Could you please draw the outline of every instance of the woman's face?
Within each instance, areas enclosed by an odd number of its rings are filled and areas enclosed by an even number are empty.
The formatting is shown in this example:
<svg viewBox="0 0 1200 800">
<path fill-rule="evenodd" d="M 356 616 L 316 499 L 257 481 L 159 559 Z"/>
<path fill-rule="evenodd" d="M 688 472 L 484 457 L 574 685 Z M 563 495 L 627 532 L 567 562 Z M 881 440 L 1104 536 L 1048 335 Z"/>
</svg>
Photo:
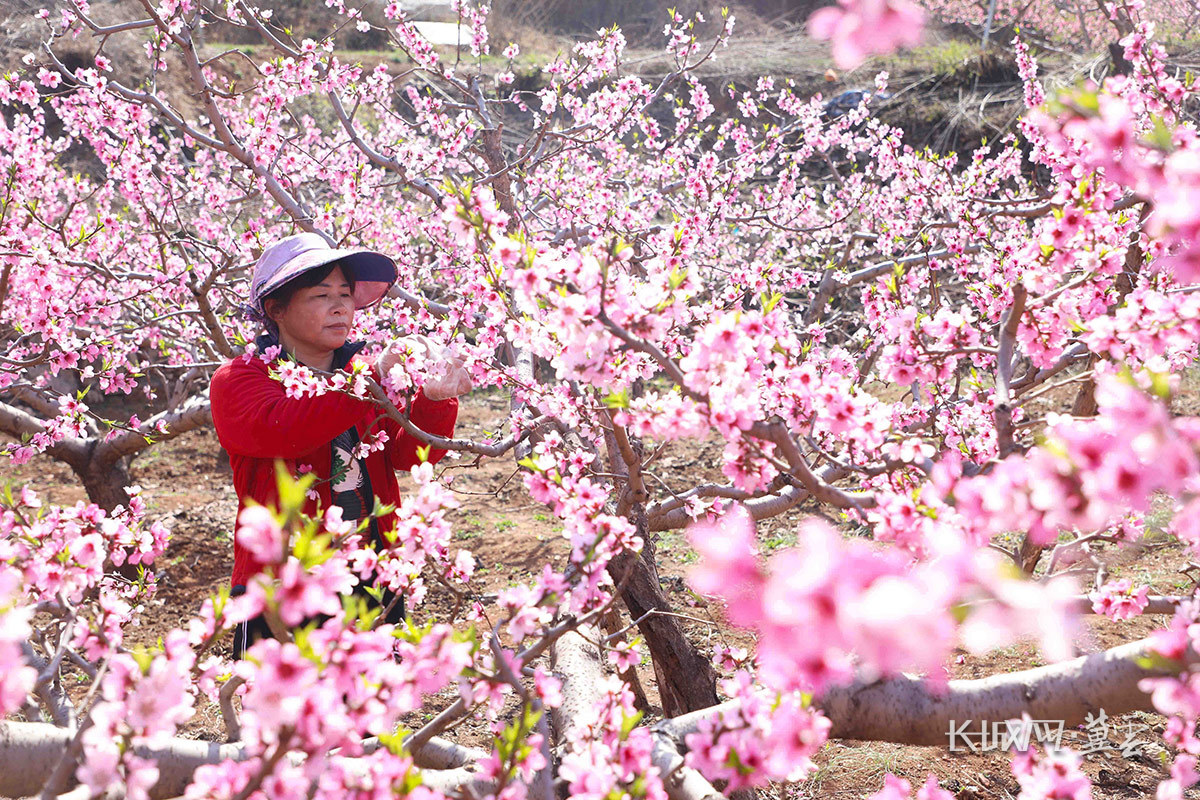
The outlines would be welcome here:
<svg viewBox="0 0 1200 800">
<path fill-rule="evenodd" d="M 324 280 L 315 286 L 297 290 L 285 308 L 275 306 L 267 311 L 279 327 L 281 345 L 298 356 L 315 356 L 331 352 L 344 344 L 352 326 L 355 306 L 350 285 L 339 266 L 334 268 Z"/>
</svg>

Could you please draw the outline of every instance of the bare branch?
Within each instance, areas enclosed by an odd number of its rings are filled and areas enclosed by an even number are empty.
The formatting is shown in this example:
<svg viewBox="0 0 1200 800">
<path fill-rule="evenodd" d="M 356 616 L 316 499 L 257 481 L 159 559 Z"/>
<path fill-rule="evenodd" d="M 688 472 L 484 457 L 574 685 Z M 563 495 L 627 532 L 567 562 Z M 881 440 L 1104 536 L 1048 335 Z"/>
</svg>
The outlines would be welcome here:
<svg viewBox="0 0 1200 800">
<path fill-rule="evenodd" d="M 439 737 L 432 737 L 419 747 L 410 749 L 410 754 L 415 765 L 423 769 L 446 770 L 468 767 L 486 757 L 488 753 L 476 748 L 467 747 Z M 373 737 L 362 741 L 362 752 L 367 753 L 374 752 L 381 745 L 377 738 Z"/>
<path fill-rule="evenodd" d="M 615 413 L 610 410 L 608 416 L 612 422 L 613 436 L 627 471 L 627 476 L 632 493 L 631 502 L 635 504 L 643 504 L 647 501 L 649 496 L 642 477 L 640 458 L 635 454 L 625 429 L 615 422 Z"/>
<path fill-rule="evenodd" d="M 1023 284 L 1018 282 L 1013 289 L 1013 301 L 1002 317 L 1000 323 L 999 351 L 997 357 L 995 419 L 999 453 L 1002 458 L 1016 449 L 1012 419 L 1011 383 L 1014 366 L 1014 352 L 1016 335 L 1025 307 L 1027 292 Z"/>
<path fill-rule="evenodd" d="M 449 438 L 425 432 L 416 425 L 392 403 L 379 383 L 368 377 L 367 385 L 372 397 L 390 418 L 397 422 L 407 433 L 420 441 L 437 449 L 460 452 L 466 452 L 489 457 L 497 457 L 511 450 L 522 440 L 533 433 L 559 424 L 557 419 L 549 415 L 544 415 L 531 421 L 528 428 L 517 435 L 513 435 L 492 444 L 483 444 L 472 440 L 457 438 Z"/>
<path fill-rule="evenodd" d="M 122 457 L 134 454 L 154 444 L 174 438 L 185 433 L 212 424 L 211 406 L 206 393 L 191 398 L 181 407 L 173 411 L 164 411 L 146 421 L 134 431 L 124 431 L 107 440 L 98 443 L 92 456 L 102 463 L 110 463 Z M 164 430 L 159 430 L 161 424 Z"/>
<path fill-rule="evenodd" d="M 841 276 L 832 270 L 826 271 L 810 304 L 804 314 L 804 321 L 811 322 L 819 319 L 827 303 L 838 290 L 863 283 L 889 273 L 899 266 L 927 263 L 931 260 L 949 256 L 980 252 L 983 248 L 979 245 L 972 245 L 955 252 L 945 249 L 912 255 L 867 266 Z"/>
<path fill-rule="evenodd" d="M 239 741 L 241 737 L 240 721 L 236 711 L 233 706 L 233 699 L 238 688 L 245 684 L 245 680 L 238 675 L 229 679 L 222 687 L 219 693 L 219 701 L 222 719 L 226 729 L 227 735 L 226 742 L 233 742 Z"/>
<path fill-rule="evenodd" d="M 769 494 L 744 500 L 743 504 L 755 520 L 767 519 L 786 512 L 808 499 L 811 495 L 806 488 L 798 484 L 784 486 Z M 695 520 L 685 508 L 679 507 L 658 514 L 652 518 L 648 518 L 647 530 L 656 532 L 685 527 Z M 840 468 L 830 467 L 816 473 L 820 482 L 827 484 L 844 477 L 846 473 Z"/>
<path fill-rule="evenodd" d="M 793 474 L 800 482 L 808 493 L 819 501 L 843 509 L 852 508 L 860 510 L 875 505 L 874 495 L 867 493 L 851 494 L 835 487 L 815 474 L 800 451 L 799 447 L 784 424 L 780 422 L 755 424 L 750 431 L 751 435 L 774 442 L 790 466 Z"/>
<path fill-rule="evenodd" d="M 59 647 L 61 654 L 56 654 L 58 661 L 46 661 L 37 654 L 29 642 L 22 642 L 21 647 L 25 660 L 38 671 L 39 675 L 33 691 L 49 712 L 54 724 L 60 727 L 73 729 L 77 723 L 75 708 L 70 699 L 63 690 L 59 680 L 59 664 L 66 649 L 65 636 Z"/>
<path fill-rule="evenodd" d="M 46 724 L 0 720 L 0 796 L 23 797 L 38 793 L 53 766 L 67 750 L 76 732 Z M 182 795 L 197 767 L 228 761 L 245 761 L 252 752 L 242 743 L 222 744 L 189 739 L 173 738 L 151 746 L 139 746 L 132 749 L 138 756 L 155 762 L 159 771 L 159 778 L 148 793 L 152 800 L 164 800 Z M 465 789 L 483 794 L 491 790 L 492 784 L 467 769 L 425 770 L 421 776 L 425 785 L 443 792 Z M 304 754 L 296 752 L 282 755 L 294 763 L 303 763 Z M 356 766 L 352 759 L 345 765 L 347 770 L 354 771 Z"/>
</svg>

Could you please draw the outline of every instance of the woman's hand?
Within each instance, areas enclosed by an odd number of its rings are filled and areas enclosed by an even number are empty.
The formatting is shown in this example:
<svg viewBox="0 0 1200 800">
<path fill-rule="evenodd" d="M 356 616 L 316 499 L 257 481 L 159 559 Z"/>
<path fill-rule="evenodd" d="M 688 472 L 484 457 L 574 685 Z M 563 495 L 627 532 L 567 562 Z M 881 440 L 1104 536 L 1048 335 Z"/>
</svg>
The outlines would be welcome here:
<svg viewBox="0 0 1200 800">
<path fill-rule="evenodd" d="M 426 397 L 433 401 L 441 401 L 464 394 L 473 388 L 473 383 L 462 359 L 452 354 L 445 347 L 422 335 L 413 335 L 396 339 L 386 347 L 377 360 L 377 366 L 381 376 L 386 376 L 394 366 L 406 363 L 412 357 L 426 365 L 427 378 L 422 388 Z"/>
</svg>

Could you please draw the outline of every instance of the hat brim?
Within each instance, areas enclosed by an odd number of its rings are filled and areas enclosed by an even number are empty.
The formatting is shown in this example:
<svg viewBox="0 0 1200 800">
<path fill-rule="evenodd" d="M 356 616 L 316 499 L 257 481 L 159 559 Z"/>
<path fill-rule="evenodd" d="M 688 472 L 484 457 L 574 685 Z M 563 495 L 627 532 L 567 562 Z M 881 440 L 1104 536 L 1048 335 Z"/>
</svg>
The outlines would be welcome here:
<svg viewBox="0 0 1200 800">
<path fill-rule="evenodd" d="M 273 292 L 305 273 L 339 260 L 354 284 L 353 295 L 356 309 L 367 308 L 380 301 L 397 279 L 397 267 L 391 258 L 381 253 L 363 249 L 330 249 L 303 253 L 290 260 L 268 283 L 259 289 L 257 306 L 262 313 L 262 300 Z"/>
</svg>

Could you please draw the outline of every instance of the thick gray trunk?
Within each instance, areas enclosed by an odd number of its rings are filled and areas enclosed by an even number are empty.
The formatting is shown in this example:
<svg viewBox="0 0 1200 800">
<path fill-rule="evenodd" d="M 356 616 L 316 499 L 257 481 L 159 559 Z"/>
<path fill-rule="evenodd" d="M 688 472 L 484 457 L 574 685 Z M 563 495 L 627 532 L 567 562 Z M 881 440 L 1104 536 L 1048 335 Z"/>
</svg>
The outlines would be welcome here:
<svg viewBox="0 0 1200 800">
<path fill-rule="evenodd" d="M 612 559 L 608 567 L 609 574 L 618 586 L 623 586 L 620 592 L 632 619 L 641 621 L 638 626 L 650 651 L 660 694 L 663 716 L 672 717 L 717 705 L 716 675 L 709 661 L 688 640 L 677 618 L 663 614 L 646 615 L 653 610 L 668 612 L 672 609 L 662 589 L 653 562 L 654 552 L 651 540 L 647 536 L 641 554 L 625 551 Z"/>
<path fill-rule="evenodd" d="M 80 466 L 71 465 L 84 487 L 90 501 L 110 512 L 119 505 L 125 505 L 129 502 L 126 489 L 131 483 L 128 460 L 123 458 L 106 463 L 93 457 Z"/>
</svg>

